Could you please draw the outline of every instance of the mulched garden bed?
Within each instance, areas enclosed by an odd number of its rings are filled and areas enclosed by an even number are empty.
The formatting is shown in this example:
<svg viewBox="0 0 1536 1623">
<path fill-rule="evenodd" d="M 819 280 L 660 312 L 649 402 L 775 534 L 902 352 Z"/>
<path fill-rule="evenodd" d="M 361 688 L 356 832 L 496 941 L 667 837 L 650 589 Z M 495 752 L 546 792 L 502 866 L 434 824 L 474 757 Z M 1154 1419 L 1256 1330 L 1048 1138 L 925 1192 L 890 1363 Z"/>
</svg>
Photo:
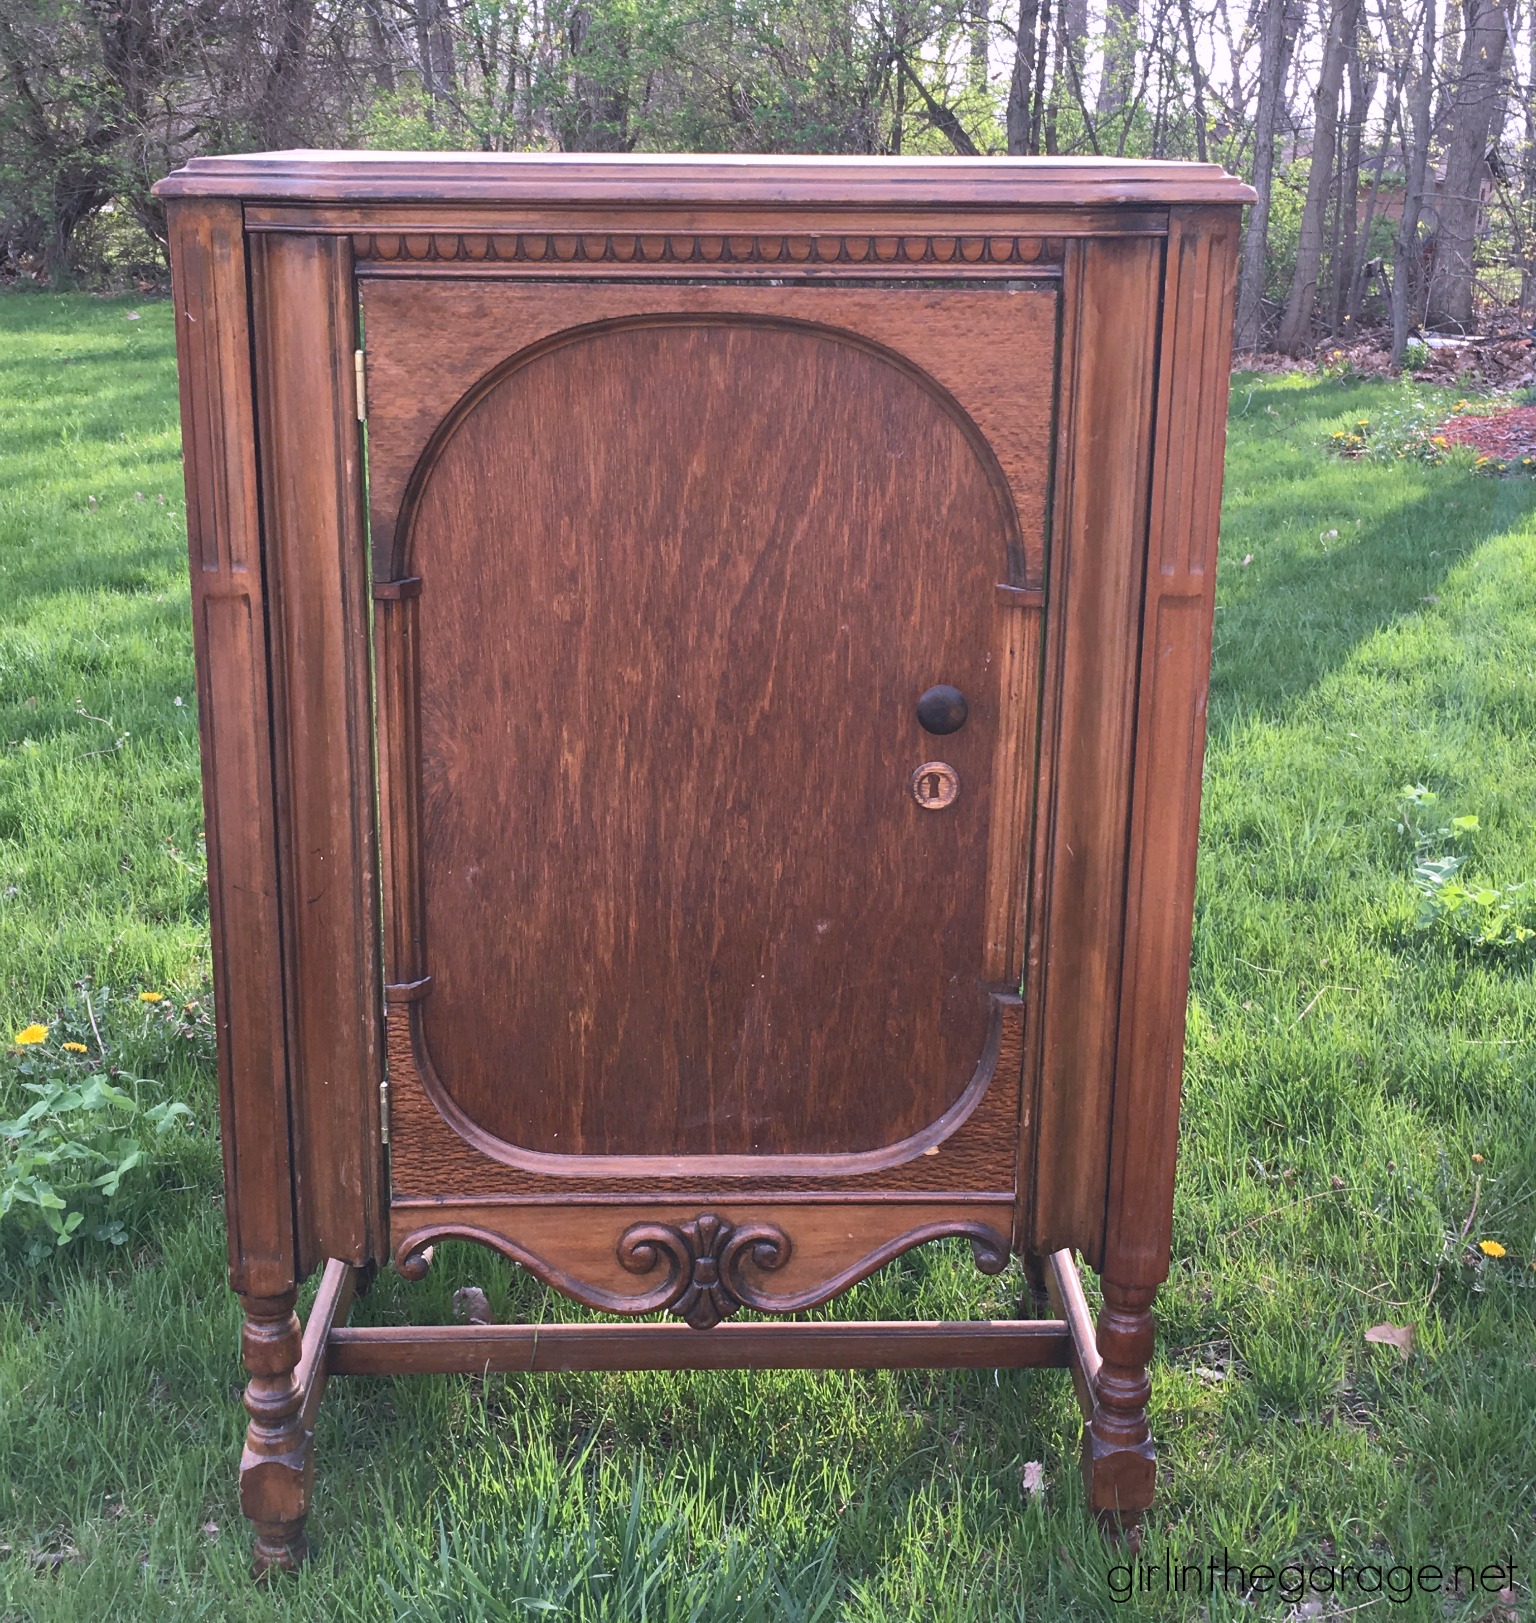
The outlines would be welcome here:
<svg viewBox="0 0 1536 1623">
<path fill-rule="evenodd" d="M 1525 459 L 1536 459 L 1536 404 L 1503 408 L 1484 415 L 1458 414 L 1451 417 L 1434 432 L 1449 446 L 1468 446 L 1481 456 L 1507 464 L 1519 464 Z"/>
</svg>

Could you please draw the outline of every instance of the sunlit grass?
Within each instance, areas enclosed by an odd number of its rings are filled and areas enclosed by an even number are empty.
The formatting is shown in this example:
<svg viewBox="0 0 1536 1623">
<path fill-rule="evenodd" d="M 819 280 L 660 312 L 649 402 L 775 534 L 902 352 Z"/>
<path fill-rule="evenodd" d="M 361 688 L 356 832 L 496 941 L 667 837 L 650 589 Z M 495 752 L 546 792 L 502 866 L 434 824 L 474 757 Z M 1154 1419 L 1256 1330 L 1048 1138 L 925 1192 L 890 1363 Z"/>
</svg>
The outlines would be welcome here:
<svg viewBox="0 0 1536 1623">
<path fill-rule="evenodd" d="M 150 984 L 193 977 L 205 954 L 206 900 L 167 850 L 193 851 L 201 825 L 194 696 L 188 661 L 188 595 L 173 349 L 167 305 L 34 296 L 5 299 L 0 365 L 0 740 L 0 1012 L 20 1020 L 37 1000 L 59 996 L 79 974 Z"/>
<path fill-rule="evenodd" d="M 1530 485 L 1413 463 L 1344 462 L 1320 449 L 1332 430 L 1389 405 L 1395 386 L 1239 378 L 1234 397 L 1175 1249 L 1153 1400 L 1165 1472 L 1143 1559 L 1268 1561 L 1492 1562 L 1536 1548 L 1536 1147 L 1532 976 L 1412 936 L 1410 865 L 1391 825 L 1399 788 L 1420 781 L 1480 820 L 1474 860 L 1500 884 L 1536 875 L 1536 495 Z M 660 1375 L 337 1382 L 321 1411 L 314 1564 L 269 1595 L 251 1589 L 233 1482 L 240 1432 L 237 1314 L 225 1288 L 216 1160 L 204 1136 L 128 1253 L 86 1247 L 34 1270 L 7 1259 L 0 1297 L 0 1615 L 40 1619 L 205 1618 L 951 1619 L 1252 1616 L 1237 1595 L 1110 1601 L 1104 1548 L 1080 1509 L 1074 1401 L 1061 1375 Z M 164 305 L 27 297 L 0 301 L 0 893 L 0 1001 L 16 1023 L 38 1017 L 83 972 L 118 986 L 197 981 L 205 969 L 205 903 L 183 864 L 200 827 L 170 326 Z M 358 1315 L 377 1321 L 444 1321 L 456 1284 L 480 1283 L 499 1315 L 570 1312 L 495 1258 L 449 1246 L 420 1286 L 383 1275 Z M 977 1276 L 963 1248 L 940 1248 L 895 1266 L 853 1294 L 851 1311 L 868 1314 L 1007 1312 L 1019 1280 Z M 1407 1618 L 1487 1617 L 1494 1600 L 1433 1596 L 1389 1609 Z M 1412 1359 L 1362 1338 L 1383 1320 L 1416 1326 Z M 210 1124 L 212 1083 L 201 1071 L 171 1078 Z M 1462 1231 L 1502 1242 L 1508 1256 L 1468 1266 Z M 1044 1499 L 1024 1502 L 1022 1465 L 1047 1464 Z"/>
</svg>

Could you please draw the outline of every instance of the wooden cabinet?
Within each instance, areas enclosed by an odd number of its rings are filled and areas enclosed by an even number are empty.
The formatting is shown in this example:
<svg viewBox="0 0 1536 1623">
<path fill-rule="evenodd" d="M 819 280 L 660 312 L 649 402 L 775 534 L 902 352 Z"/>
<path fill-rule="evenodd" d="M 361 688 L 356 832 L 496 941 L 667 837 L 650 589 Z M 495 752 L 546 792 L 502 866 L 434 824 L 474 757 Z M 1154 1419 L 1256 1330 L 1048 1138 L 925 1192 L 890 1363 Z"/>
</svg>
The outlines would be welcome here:
<svg viewBox="0 0 1536 1623">
<path fill-rule="evenodd" d="M 245 1302 L 250 1426 L 241 1484 L 262 1568 L 302 1559 L 314 1411 L 327 1375 L 417 1369 L 945 1365 L 1070 1366 L 1085 1405 L 1085 1478 L 1095 1508 L 1128 1521 L 1149 1503 L 1154 1473 L 1145 1417 L 1154 1292 L 1167 1267 L 1238 211 L 1247 191 L 1211 166 L 1093 162 L 620 159 L 291 153 L 197 161 L 160 184 L 171 222 L 210 868 L 232 1283 Z M 484 1242 L 581 1304 L 664 1322 L 404 1329 L 345 1325 L 356 1276 L 386 1259 L 414 1278 L 445 1238 Z M 959 1235 L 991 1273 L 1023 1257 L 1029 1313 L 1009 1322 L 864 1325 L 757 1318 L 814 1307 L 917 1244 Z M 1100 1272 L 1106 1309 L 1090 1324 L 1073 1254 Z M 307 1331 L 293 1315 L 296 1285 L 325 1270 Z"/>
</svg>

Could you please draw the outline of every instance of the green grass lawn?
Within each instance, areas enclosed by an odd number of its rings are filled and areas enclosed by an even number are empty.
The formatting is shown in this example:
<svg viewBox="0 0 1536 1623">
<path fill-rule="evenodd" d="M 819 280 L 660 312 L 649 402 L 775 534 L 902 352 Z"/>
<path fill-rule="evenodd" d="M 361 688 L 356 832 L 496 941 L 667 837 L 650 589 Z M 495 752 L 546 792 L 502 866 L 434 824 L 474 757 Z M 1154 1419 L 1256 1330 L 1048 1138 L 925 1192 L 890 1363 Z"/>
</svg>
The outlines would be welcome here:
<svg viewBox="0 0 1536 1623">
<path fill-rule="evenodd" d="M 205 1021 L 206 905 L 196 868 L 200 819 L 171 324 L 165 304 L 26 295 L 0 299 L 0 1004 L 9 1031 L 51 1020 L 43 1066 L 93 1068 L 91 1017 L 142 1100 L 185 1098 L 196 1116 L 123 1185 L 121 1245 L 90 1238 L 33 1263 L 14 1239 L 0 1253 L 0 1619 L 958 1619 L 1284 1615 L 1274 1595 L 1112 1599 L 1108 1555 L 1080 1509 L 1074 1400 L 1061 1374 L 603 1376 L 338 1382 L 327 1394 L 319 1427 L 314 1561 L 298 1580 L 254 1590 L 234 1490 L 241 1426 L 236 1308 L 225 1287 L 214 1103 Z M 1467 875 L 1499 888 L 1536 875 L 1536 484 L 1412 461 L 1345 463 L 1321 449 L 1331 430 L 1391 408 L 1400 386 L 1239 377 L 1234 390 L 1173 1278 L 1163 1296 L 1154 1405 L 1164 1476 L 1142 1559 L 1266 1563 L 1487 1564 L 1536 1554 L 1536 982 L 1529 957 L 1462 948 L 1447 932 L 1414 932 L 1413 849 L 1394 827 L 1400 788 L 1417 782 L 1439 794 L 1437 816 L 1476 815 Z M 897 1264 L 853 1294 L 856 1314 L 1009 1312 L 1018 1279 L 984 1280 L 959 1250 L 937 1248 Z M 447 1247 L 424 1285 L 384 1276 L 359 1311 L 372 1320 L 444 1320 L 456 1284 L 481 1283 L 501 1313 L 538 1313 L 541 1293 L 494 1257 Z M 1403 1618 L 1490 1618 L 1495 1597 L 1424 1595 L 1373 1609 Z M 16 1053 L 0 1062 L 0 1118 L 28 1100 Z M 1382 1321 L 1416 1328 L 1411 1357 L 1363 1338 Z M 1022 1468 L 1044 1462 L 1046 1491 L 1026 1502 Z M 85 1040 L 85 1057 L 59 1052 L 66 1030 Z M 1324 1616 L 1370 1602 L 1351 1592 Z"/>
</svg>

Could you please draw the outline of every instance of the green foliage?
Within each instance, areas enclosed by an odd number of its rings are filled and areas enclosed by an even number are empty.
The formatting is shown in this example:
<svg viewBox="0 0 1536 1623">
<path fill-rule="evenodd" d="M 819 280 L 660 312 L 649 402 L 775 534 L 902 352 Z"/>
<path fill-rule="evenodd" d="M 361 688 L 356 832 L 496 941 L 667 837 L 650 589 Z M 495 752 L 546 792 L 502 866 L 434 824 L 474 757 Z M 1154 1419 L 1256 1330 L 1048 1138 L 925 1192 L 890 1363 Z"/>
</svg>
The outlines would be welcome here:
<svg viewBox="0 0 1536 1623">
<path fill-rule="evenodd" d="M 519 149 L 829 153 L 950 153 L 955 149 L 896 66 L 882 28 L 840 0 L 607 0 L 556 0 L 538 13 L 488 3 L 465 8 L 457 87 L 452 98 L 431 98 L 415 73 L 395 88 L 370 90 L 353 120 L 353 138 L 372 148 L 511 150 Z M 1006 147 L 996 84 L 955 78 L 948 64 L 964 41 L 965 17 L 953 7 L 937 7 L 909 19 L 916 33 L 905 52 L 910 69 L 937 101 L 953 111 L 979 151 Z M 503 76 L 488 65 L 510 50 L 518 69 Z"/>
<path fill-rule="evenodd" d="M 1406 380 L 1372 390 L 1376 408 L 1365 415 L 1354 413 L 1328 436 L 1326 448 L 1348 459 L 1364 458 L 1379 462 L 1400 462 L 1407 459 L 1437 464 L 1455 452 L 1438 430 L 1455 409 L 1456 401 L 1452 391 L 1442 388 L 1428 388 Z M 1343 384 L 1352 381 L 1352 369 L 1345 357 L 1334 363 L 1329 358 L 1338 352 L 1324 352 L 1320 369 L 1323 375 Z"/>
<path fill-rule="evenodd" d="M 1415 884 L 1420 896 L 1413 929 L 1448 944 L 1510 965 L 1530 960 L 1536 935 L 1536 889 L 1529 881 L 1503 886 L 1471 881 L 1461 876 L 1471 859 L 1471 840 L 1480 827 L 1477 815 L 1446 816 L 1436 793 L 1421 784 L 1404 787 L 1397 811 L 1398 829 L 1413 851 Z"/>
<path fill-rule="evenodd" d="M 1448 816 L 1441 804 L 1439 795 L 1421 783 L 1402 788 L 1396 811 L 1396 827 L 1401 837 L 1410 848 L 1416 860 L 1443 855 L 1447 847 L 1466 843 L 1478 829 L 1480 820 L 1474 815 Z"/>
<path fill-rule="evenodd" d="M 1374 416 L 1355 416 L 1329 434 L 1326 447 L 1340 457 L 1388 462 L 1411 460 L 1437 464 L 1488 477 L 1509 475 L 1536 476 L 1536 457 L 1505 458 L 1479 451 L 1475 446 L 1454 443 L 1446 424 L 1455 417 L 1496 414 L 1505 404 L 1504 397 L 1452 398 L 1453 390 L 1427 389 L 1406 379 L 1392 390 Z M 1356 381 L 1353 366 L 1341 351 L 1324 351 L 1318 369 L 1323 376 L 1340 383 Z"/>
<path fill-rule="evenodd" d="M 1454 855 L 1416 863 L 1414 877 L 1422 898 L 1414 928 L 1437 935 L 1457 945 L 1505 961 L 1530 961 L 1530 942 L 1536 939 L 1536 892 L 1529 881 L 1503 887 L 1465 882 L 1457 877 L 1463 860 Z"/>
<path fill-rule="evenodd" d="M 27 1058 L 15 1067 L 19 1077 L 44 1079 L 23 1081 L 22 1090 L 36 1097 L 17 1118 L 0 1122 L 0 1237 L 17 1228 L 28 1241 L 27 1253 L 34 1262 L 42 1257 L 50 1240 L 61 1247 L 84 1232 L 115 1245 L 126 1243 L 127 1233 L 116 1211 L 124 1179 L 153 1155 L 159 1139 L 191 1110 L 184 1102 L 164 1100 L 145 1107 L 138 1098 L 145 1081 L 117 1072 L 115 1084 L 99 1074 L 76 1080 L 48 1073 L 46 1062 Z"/>
<path fill-rule="evenodd" d="M 1287 301 L 1294 272 L 1310 170 L 1310 159 L 1296 159 L 1276 167 L 1272 182 L 1265 273 L 1264 300 L 1274 309 L 1282 309 Z"/>
<path fill-rule="evenodd" d="M 105 988 L 83 986 L 45 1024 L 37 1021 L 17 1034 L 7 1072 L 0 1080 L 0 1098 L 19 1099 L 22 1106 L 10 1120 L 0 1120 L 0 1244 L 19 1245 L 34 1264 L 51 1248 L 87 1236 L 119 1246 L 128 1240 L 128 1226 L 140 1219 L 152 1189 L 151 1176 L 165 1160 L 165 1135 L 192 1116 L 187 1103 L 164 1095 L 163 1086 L 124 1067 L 128 1055 L 138 1067 L 166 1074 L 168 1049 L 189 1043 L 205 1063 L 212 1058 L 212 1026 L 201 997 L 181 1003 L 156 991 L 124 999 Z"/>
</svg>

